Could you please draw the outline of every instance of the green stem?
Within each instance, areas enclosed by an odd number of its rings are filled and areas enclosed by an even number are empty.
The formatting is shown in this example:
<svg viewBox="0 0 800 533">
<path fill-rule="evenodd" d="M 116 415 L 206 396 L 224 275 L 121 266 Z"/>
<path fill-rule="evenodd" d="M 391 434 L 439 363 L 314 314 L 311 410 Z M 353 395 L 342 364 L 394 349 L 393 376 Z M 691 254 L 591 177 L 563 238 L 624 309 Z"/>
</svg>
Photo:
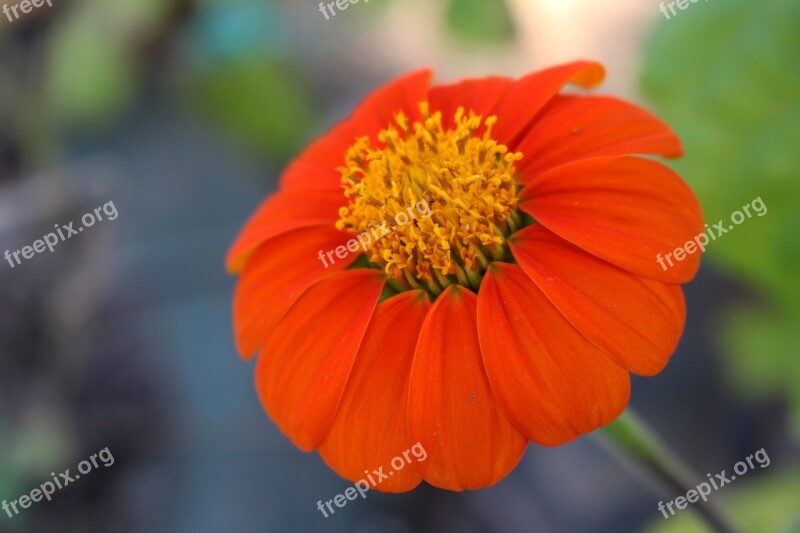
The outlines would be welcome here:
<svg viewBox="0 0 800 533">
<path fill-rule="evenodd" d="M 664 484 L 670 492 L 675 492 L 677 496 L 685 495 L 688 491 L 696 488 L 698 477 L 675 454 L 668 450 L 642 420 L 628 408 L 616 421 L 602 428 L 601 432 L 616 450 L 620 450 Z M 730 520 L 722 511 L 719 506 L 710 500 L 705 501 L 699 500 L 690 507 L 701 515 L 715 531 L 723 533 L 733 533 L 737 531 Z"/>
</svg>

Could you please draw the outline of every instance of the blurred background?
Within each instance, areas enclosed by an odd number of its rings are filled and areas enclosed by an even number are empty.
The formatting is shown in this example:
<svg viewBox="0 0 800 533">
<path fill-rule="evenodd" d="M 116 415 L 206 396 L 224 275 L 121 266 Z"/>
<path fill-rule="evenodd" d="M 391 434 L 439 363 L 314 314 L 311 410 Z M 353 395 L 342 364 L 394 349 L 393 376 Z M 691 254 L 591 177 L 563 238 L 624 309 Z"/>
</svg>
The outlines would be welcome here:
<svg viewBox="0 0 800 533">
<path fill-rule="evenodd" d="M 628 469 L 593 435 L 554 450 L 531 445 L 519 467 L 495 488 L 454 494 L 424 485 L 405 495 L 371 494 L 325 519 L 315 505 L 348 487 L 313 454 L 301 454 L 266 418 L 254 393 L 252 363 L 243 363 L 235 354 L 229 320 L 233 281 L 222 269 L 225 250 L 256 205 L 275 188 L 280 171 L 302 146 L 344 115 L 372 88 L 406 70 L 434 66 L 438 82 L 494 74 L 518 76 L 565 60 L 598 59 L 608 68 L 608 79 L 598 92 L 616 94 L 643 104 L 675 126 L 686 146 L 686 157 L 674 165 L 699 195 L 708 221 L 715 223 L 760 196 L 768 209 L 709 246 L 700 274 L 687 288 L 687 330 L 669 368 L 655 378 L 634 380 L 631 405 L 704 479 L 764 447 L 772 461 L 711 496 L 729 508 L 746 531 L 776 533 L 800 532 L 800 240 L 796 237 L 800 223 L 800 3 L 796 0 L 721 0 L 693 3 L 667 20 L 653 0 L 365 0 L 326 20 L 314 0 L 56 0 L 12 21 L 0 14 L 0 252 L 17 249 L 111 200 L 120 214 L 14 268 L 0 262 L 0 499 L 13 500 L 107 446 L 116 460 L 12 518 L 0 513 L 1 532 L 384 532 L 704 532 L 688 510 L 666 522 L 655 506 L 676 497 Z"/>
</svg>

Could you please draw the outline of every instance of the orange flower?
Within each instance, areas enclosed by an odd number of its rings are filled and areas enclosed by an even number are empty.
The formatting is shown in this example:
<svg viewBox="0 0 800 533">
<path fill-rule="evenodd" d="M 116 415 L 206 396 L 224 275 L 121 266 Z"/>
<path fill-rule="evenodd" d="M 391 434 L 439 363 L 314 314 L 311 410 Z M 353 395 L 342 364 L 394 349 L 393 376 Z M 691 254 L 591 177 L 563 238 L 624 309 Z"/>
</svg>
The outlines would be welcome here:
<svg viewBox="0 0 800 533">
<path fill-rule="evenodd" d="M 691 280 L 700 265 L 697 253 L 665 269 L 655 259 L 703 231 L 702 213 L 694 194 L 676 173 L 656 162 L 629 153 L 679 157 L 683 151 L 676 135 L 662 122 L 636 106 L 612 97 L 558 93 L 567 82 L 589 88 L 603 81 L 604 69 L 595 62 L 579 61 L 536 72 L 518 80 L 494 77 L 429 88 L 430 71 L 411 73 L 373 92 L 351 115 L 305 149 L 284 171 L 278 192 L 259 206 L 230 250 L 226 265 L 241 276 L 234 299 L 234 329 L 238 348 L 245 359 L 260 351 L 256 367 L 256 390 L 270 418 L 303 451 L 317 450 L 332 469 L 354 482 L 419 441 L 429 455 L 381 483 L 379 491 L 408 491 L 422 481 L 454 491 L 494 485 L 516 466 L 529 440 L 547 446 L 561 445 L 616 419 L 629 399 L 629 372 L 652 376 L 664 368 L 681 335 L 686 313 L 680 284 Z M 430 216 L 415 218 L 370 243 L 365 253 L 352 253 L 356 236 L 375 229 L 423 201 Z"/>
</svg>

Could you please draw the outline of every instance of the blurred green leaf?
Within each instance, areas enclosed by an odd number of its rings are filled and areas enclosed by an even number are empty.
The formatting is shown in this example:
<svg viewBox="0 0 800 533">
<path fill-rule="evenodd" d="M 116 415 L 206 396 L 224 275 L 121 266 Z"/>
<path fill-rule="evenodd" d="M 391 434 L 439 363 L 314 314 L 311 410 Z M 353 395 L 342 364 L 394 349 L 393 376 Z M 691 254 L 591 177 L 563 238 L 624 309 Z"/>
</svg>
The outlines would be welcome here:
<svg viewBox="0 0 800 533">
<path fill-rule="evenodd" d="M 708 245 L 706 259 L 765 294 L 767 311 L 735 311 L 723 320 L 723 341 L 740 385 L 759 395 L 783 391 L 793 400 L 795 420 L 800 428 L 800 382 L 797 355 L 800 351 L 797 325 L 800 314 L 800 286 L 796 277 L 800 269 L 800 239 L 796 238 L 800 221 L 800 168 L 798 127 L 800 120 L 800 3 L 795 0 L 767 0 L 763 2 L 728 0 L 721 2 L 696 3 L 669 20 L 662 20 L 646 49 L 642 82 L 646 94 L 655 102 L 659 113 L 678 131 L 686 148 L 686 156 L 673 165 L 698 193 L 709 225 L 722 219 L 727 228 L 732 213 L 760 197 L 768 209 L 764 216 L 754 216 Z"/>
<path fill-rule="evenodd" d="M 300 82 L 285 67 L 262 60 L 249 60 L 212 67 L 201 72 L 190 86 L 191 102 L 198 111 L 222 127 L 248 148 L 274 157 L 285 158 L 298 150 L 303 142 L 307 141 L 311 130 L 317 119 L 312 97 Z"/>
<path fill-rule="evenodd" d="M 515 29 L 507 6 L 504 0 L 450 0 L 446 15 L 447 27 L 459 38 L 467 42 L 486 43 L 501 43 L 513 40 L 515 36 Z"/>
<path fill-rule="evenodd" d="M 728 507 L 741 531 L 752 533 L 796 533 L 796 526 L 800 517 L 800 508 L 798 504 L 800 492 L 800 470 L 787 470 L 738 485 L 722 489 L 726 495 L 712 492 L 709 498 L 722 497 L 731 504 Z M 666 520 L 653 506 L 658 518 L 644 530 L 648 533 L 706 533 L 710 531 L 697 515 L 688 510 L 680 511 Z"/>
<path fill-rule="evenodd" d="M 748 220 L 708 247 L 708 258 L 727 270 L 748 280 L 769 291 L 776 300 L 792 303 L 798 296 L 796 274 L 800 269 L 800 243 L 796 229 L 800 224 L 800 182 L 800 158 L 796 157 L 800 119 L 800 31 L 800 4 L 794 0 L 770 0 L 756 3 L 745 0 L 728 0 L 721 2 L 695 4 L 669 21 L 663 19 L 647 49 L 643 77 L 644 92 L 656 103 L 662 114 L 679 132 L 686 147 L 686 157 L 674 165 L 697 191 L 703 205 L 707 222 L 724 219 L 727 227 L 731 213 L 760 196 L 768 208 L 768 215 Z"/>
<path fill-rule="evenodd" d="M 67 461 L 67 452 L 71 442 L 63 424 L 53 418 L 45 411 L 27 413 L 23 424 L 8 426 L 4 419 L 0 416 L 0 500 L 6 499 L 10 501 L 28 492 L 46 479 L 48 469 L 47 465 L 61 464 Z M 30 531 L 29 515 L 24 512 L 14 516 L 14 521 L 5 521 L 3 531 Z"/>
<path fill-rule="evenodd" d="M 62 20 L 49 43 L 48 72 L 49 79 L 47 100 L 56 121 L 92 126 L 104 125 L 114 119 L 134 97 L 138 88 L 138 77 L 136 52 L 137 38 L 156 25 L 168 5 L 160 0 L 117 0 L 113 2 L 102 0 L 91 0 L 75 5 Z"/>
<path fill-rule="evenodd" d="M 51 58 L 50 100 L 54 106 L 57 115 L 61 120 L 95 125 L 111 119 L 134 95 L 135 75 L 130 69 L 129 62 L 124 49 L 119 42 L 99 43 L 93 33 L 93 26 L 87 22 L 70 25 L 58 38 L 59 42 Z"/>
<path fill-rule="evenodd" d="M 775 389 L 787 391 L 793 415 L 794 433 L 800 437 L 800 364 L 800 360 L 797 356 L 800 351 L 800 312 L 794 310 L 783 312 L 758 308 L 751 308 L 739 306 L 728 312 L 722 319 L 722 331 L 727 332 L 722 337 L 721 342 L 725 352 L 730 356 L 736 371 L 733 377 L 740 390 L 747 391 L 756 396 L 768 396 Z"/>
</svg>

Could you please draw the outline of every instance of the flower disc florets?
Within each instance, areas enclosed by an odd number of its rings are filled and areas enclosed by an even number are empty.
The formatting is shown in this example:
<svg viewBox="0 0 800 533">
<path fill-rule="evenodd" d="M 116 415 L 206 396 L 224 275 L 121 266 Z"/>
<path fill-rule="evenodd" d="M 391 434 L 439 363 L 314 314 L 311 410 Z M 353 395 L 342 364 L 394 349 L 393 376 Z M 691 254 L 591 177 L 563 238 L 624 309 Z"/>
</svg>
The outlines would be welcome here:
<svg viewBox="0 0 800 533">
<path fill-rule="evenodd" d="M 355 234 L 366 232 L 383 236 L 371 243 L 367 256 L 370 262 L 383 268 L 395 287 L 421 288 L 437 293 L 452 282 L 476 289 L 490 260 L 501 260 L 507 257 L 506 238 L 520 227 L 521 219 L 516 210 L 517 201 L 514 163 L 523 157 L 492 139 L 492 129 L 497 117 L 483 118 L 460 107 L 455 114 L 453 128 L 444 129 L 440 112 L 430 113 L 427 102 L 419 106 L 423 120 L 411 124 L 403 113 L 395 115 L 395 124 L 380 132 L 378 139 L 383 146 L 375 147 L 367 136 L 360 138 L 347 151 L 344 166 L 340 168 L 343 186 L 350 203 L 341 209 L 337 227 Z"/>
</svg>

